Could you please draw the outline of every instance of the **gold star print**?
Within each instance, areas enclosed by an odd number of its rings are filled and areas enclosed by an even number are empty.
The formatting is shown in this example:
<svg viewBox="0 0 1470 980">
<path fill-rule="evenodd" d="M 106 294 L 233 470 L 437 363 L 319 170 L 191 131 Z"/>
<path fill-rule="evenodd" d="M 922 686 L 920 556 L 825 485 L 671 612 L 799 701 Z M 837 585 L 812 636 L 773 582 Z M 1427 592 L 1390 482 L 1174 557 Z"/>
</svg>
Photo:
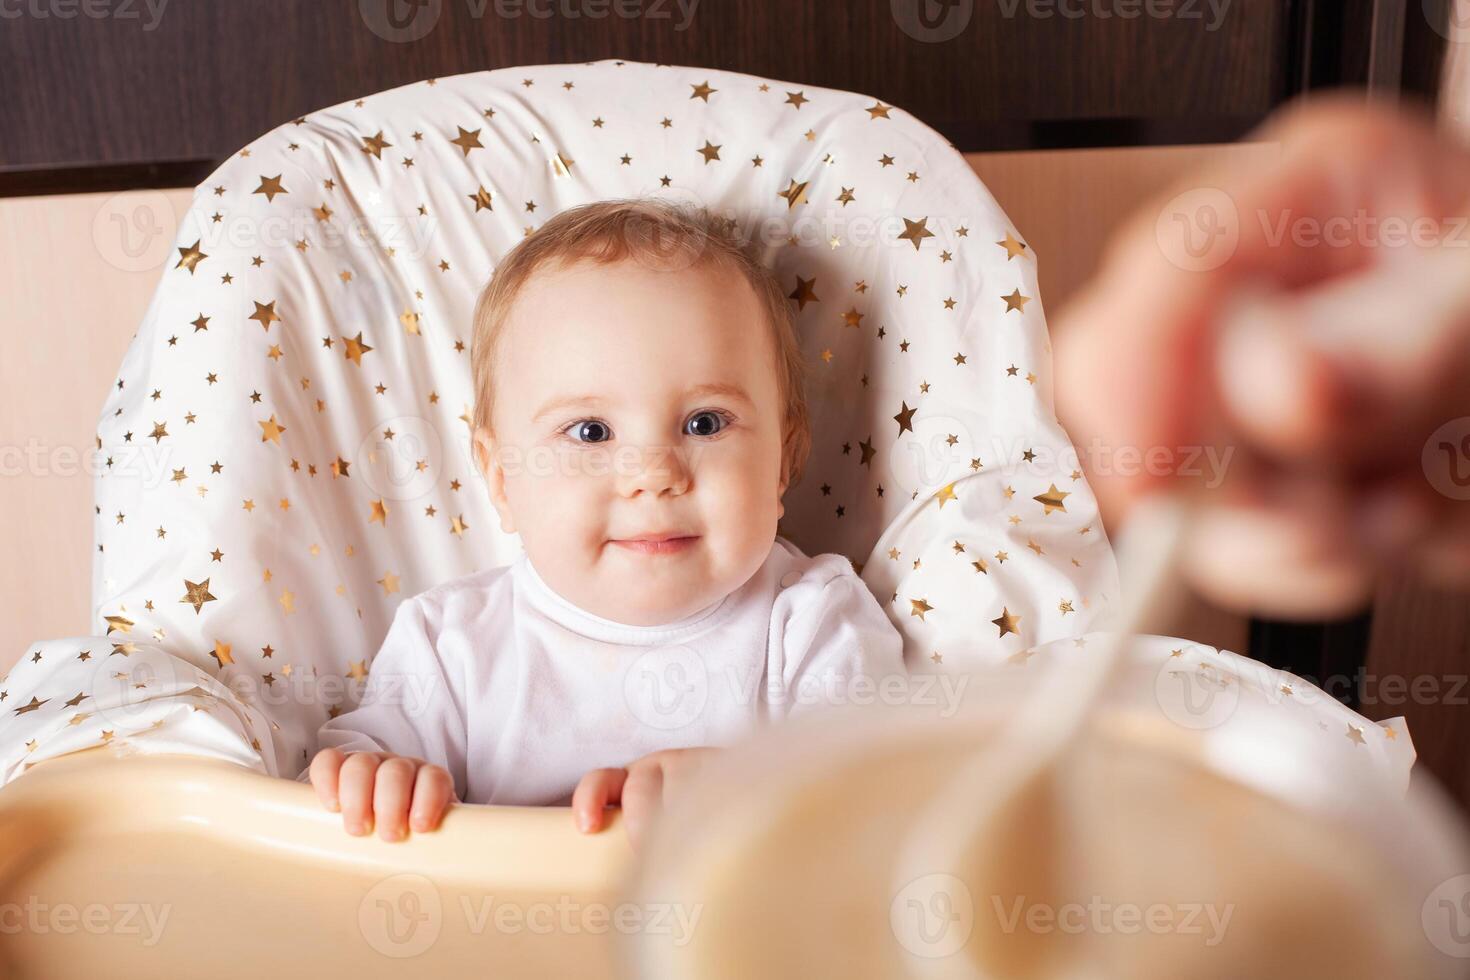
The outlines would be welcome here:
<svg viewBox="0 0 1470 980">
<path fill-rule="evenodd" d="M 193 605 L 197 614 L 199 613 L 203 604 L 209 601 L 215 601 L 216 597 L 209 593 L 209 579 L 207 578 L 200 583 L 195 583 L 185 579 L 184 582 L 187 594 L 179 600 Z"/>
<path fill-rule="evenodd" d="M 347 477 L 350 463 L 343 459 L 339 456 L 330 466 L 331 471 L 334 478 L 338 476 Z"/>
<path fill-rule="evenodd" d="M 699 148 L 695 151 L 703 155 L 706 166 L 709 162 L 720 160 L 719 151 L 722 145 L 713 145 L 707 139 L 703 148 Z"/>
<path fill-rule="evenodd" d="M 385 595 L 391 594 L 399 591 L 399 577 L 393 573 L 389 572 L 385 572 L 385 576 L 377 581 L 385 590 Z"/>
<path fill-rule="evenodd" d="M 202 239 L 196 241 L 193 245 L 179 248 L 181 257 L 175 268 L 186 268 L 192 275 L 197 265 L 209 256 L 198 249 Z"/>
<path fill-rule="evenodd" d="M 798 111 L 801 105 L 811 100 L 805 98 L 803 92 L 788 92 L 786 100 L 784 104 L 788 104 L 793 105 Z"/>
<path fill-rule="evenodd" d="M 384 502 L 380 499 L 370 502 L 370 516 L 369 523 L 379 522 L 386 526 L 387 508 Z"/>
<path fill-rule="evenodd" d="M 381 159 L 381 150 L 392 147 L 394 145 L 387 142 L 383 137 L 383 131 L 379 130 L 375 136 L 363 138 L 363 151 L 377 159 Z"/>
<path fill-rule="evenodd" d="M 349 669 L 346 676 L 354 680 L 362 681 L 367 678 L 369 671 L 364 659 L 359 661 L 349 662 Z"/>
<path fill-rule="evenodd" d="M 814 290 L 816 280 L 815 276 L 811 280 L 804 279 L 798 275 L 796 288 L 792 293 L 788 294 L 788 298 L 797 301 L 799 311 L 803 309 L 807 303 L 820 301 Z"/>
<path fill-rule="evenodd" d="M 1006 302 L 1007 306 L 1006 312 L 1017 311 L 1024 312 L 1024 306 L 1031 298 L 1022 295 L 1018 288 L 1011 295 L 1000 297 Z"/>
<path fill-rule="evenodd" d="M 936 236 L 926 229 L 927 215 L 916 222 L 904 217 L 905 232 L 897 237 L 901 240 L 911 241 L 916 251 L 920 250 L 920 245 L 923 239 Z"/>
<path fill-rule="evenodd" d="M 288 590 L 284 590 L 278 600 L 283 607 L 284 613 L 289 614 L 294 613 L 294 594 Z"/>
<path fill-rule="evenodd" d="M 887 119 L 890 118 L 888 113 L 892 106 L 882 104 L 881 101 L 875 101 L 875 105 L 866 110 L 870 115 L 870 120 L 875 120 L 879 118 Z"/>
<path fill-rule="evenodd" d="M 1024 256 L 1027 246 L 1015 239 L 1013 235 L 1008 231 L 1005 239 L 995 243 L 1007 250 L 1008 261 L 1019 256 Z"/>
<path fill-rule="evenodd" d="M 787 200 L 789 210 L 802 203 L 807 203 L 805 194 L 808 182 L 797 183 L 794 179 L 790 179 L 788 188 L 783 191 L 778 191 L 777 196 Z"/>
<path fill-rule="evenodd" d="M 216 659 L 220 668 L 234 663 L 231 651 L 231 645 L 222 641 L 216 641 L 214 648 L 210 655 Z"/>
<path fill-rule="evenodd" d="M 699 85 L 690 85 L 693 90 L 690 99 L 699 98 L 708 103 L 710 95 L 719 90 L 711 88 L 707 80 Z"/>
<path fill-rule="evenodd" d="M 971 563 L 977 572 L 984 574 L 988 574 L 988 565 L 984 559 L 977 559 Z"/>
<path fill-rule="evenodd" d="M 1346 737 L 1355 744 L 1361 745 L 1366 743 L 1363 737 L 1363 729 L 1349 724 L 1347 726 Z"/>
<path fill-rule="evenodd" d="M 46 703 L 48 703 L 50 699 L 39 700 L 33 695 L 29 703 L 13 710 L 16 716 L 21 715 L 37 710 Z"/>
<path fill-rule="evenodd" d="M 869 439 L 860 441 L 859 445 L 861 456 L 860 465 L 870 466 L 876 451 L 871 442 L 871 436 Z"/>
<path fill-rule="evenodd" d="M 901 401 L 901 411 L 892 418 L 899 423 L 899 430 L 898 435 L 902 435 L 906 431 L 912 432 L 913 430 L 911 422 L 917 408 L 909 408 L 905 402 Z"/>
<path fill-rule="evenodd" d="M 360 366 L 362 355 L 375 349 L 362 342 L 363 335 L 361 330 L 355 338 L 348 338 L 345 343 L 344 355 L 347 359 Z"/>
<path fill-rule="evenodd" d="M 1044 506 L 1044 514 L 1049 515 L 1054 511 L 1059 510 L 1065 513 L 1066 509 L 1063 501 L 1066 496 L 1070 495 L 1070 492 L 1060 491 L 1053 482 L 1045 493 L 1036 495 L 1032 498 Z"/>
<path fill-rule="evenodd" d="M 475 202 L 475 212 L 482 210 L 493 210 L 491 193 L 480 184 L 476 193 L 468 196 L 471 200 Z"/>
<path fill-rule="evenodd" d="M 263 304 L 254 300 L 255 312 L 249 319 L 258 321 L 268 334 L 271 323 L 281 321 L 281 317 L 276 313 L 275 308 L 276 301 L 272 301 L 268 304 Z"/>
<path fill-rule="evenodd" d="M 853 188 L 842 187 L 841 192 L 836 199 L 840 203 L 845 207 L 848 203 L 852 203 L 855 199 L 853 192 Z"/>
<path fill-rule="evenodd" d="M 1002 616 L 990 621 L 999 628 L 999 638 L 1003 638 L 1008 633 L 1014 633 L 1019 635 L 1018 624 L 1021 617 L 1016 614 L 1010 614 L 1007 607 L 1003 607 Z"/>
<path fill-rule="evenodd" d="M 267 177 L 261 174 L 260 178 L 261 184 L 253 193 L 266 195 L 268 202 L 272 202 L 275 195 L 289 193 L 281 184 L 281 174 L 274 177 Z"/>
<path fill-rule="evenodd" d="M 576 162 L 558 151 L 550 160 L 551 165 L 555 176 L 558 177 L 570 176 L 571 167 Z"/>
<path fill-rule="evenodd" d="M 452 519 L 450 531 L 458 537 L 462 537 L 467 529 L 468 531 L 468 526 L 464 521 L 462 514 Z"/>
<path fill-rule="evenodd" d="M 951 482 L 936 492 L 935 496 L 939 503 L 941 510 L 946 501 L 957 499 L 953 489 L 956 483 Z"/>
<path fill-rule="evenodd" d="M 1064 615 L 1075 611 L 1071 600 L 1060 600 L 1058 609 Z"/>
<path fill-rule="evenodd" d="M 922 622 L 925 621 L 925 615 L 928 611 L 932 611 L 934 607 L 929 604 L 926 600 L 922 599 L 911 599 L 911 616 L 918 616 Z"/>
<path fill-rule="evenodd" d="M 269 419 L 264 421 L 257 421 L 263 430 L 261 438 L 262 442 L 270 441 L 280 445 L 280 434 L 287 429 L 278 423 L 273 413 Z"/>
<path fill-rule="evenodd" d="M 195 327 L 196 332 L 207 330 L 207 325 L 210 318 L 201 313 L 196 320 L 191 322 L 191 325 Z"/>
<path fill-rule="evenodd" d="M 313 214 L 319 222 L 325 222 L 330 218 L 333 213 L 331 209 L 324 203 L 322 205 L 313 209 Z"/>
<path fill-rule="evenodd" d="M 860 328 L 861 320 L 865 315 L 857 311 L 855 307 L 841 314 L 844 320 L 845 327 Z"/>
<path fill-rule="evenodd" d="M 483 147 L 479 140 L 480 129 L 469 131 L 457 126 L 459 136 L 449 142 L 460 147 L 465 157 L 469 155 L 472 149 Z"/>
</svg>

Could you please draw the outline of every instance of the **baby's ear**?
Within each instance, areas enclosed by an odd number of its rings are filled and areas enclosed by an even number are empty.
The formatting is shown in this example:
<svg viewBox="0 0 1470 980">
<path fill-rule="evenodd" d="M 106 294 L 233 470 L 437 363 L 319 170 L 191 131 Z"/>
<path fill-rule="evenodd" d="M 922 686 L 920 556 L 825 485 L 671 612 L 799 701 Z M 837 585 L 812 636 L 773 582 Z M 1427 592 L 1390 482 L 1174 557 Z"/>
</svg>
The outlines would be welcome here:
<svg viewBox="0 0 1470 980">
<path fill-rule="evenodd" d="M 473 432 L 473 450 L 477 464 L 484 478 L 490 499 L 498 514 L 502 531 L 509 534 L 515 533 L 513 517 L 505 489 L 505 477 L 497 449 L 496 441 L 488 430 L 478 425 Z"/>
</svg>

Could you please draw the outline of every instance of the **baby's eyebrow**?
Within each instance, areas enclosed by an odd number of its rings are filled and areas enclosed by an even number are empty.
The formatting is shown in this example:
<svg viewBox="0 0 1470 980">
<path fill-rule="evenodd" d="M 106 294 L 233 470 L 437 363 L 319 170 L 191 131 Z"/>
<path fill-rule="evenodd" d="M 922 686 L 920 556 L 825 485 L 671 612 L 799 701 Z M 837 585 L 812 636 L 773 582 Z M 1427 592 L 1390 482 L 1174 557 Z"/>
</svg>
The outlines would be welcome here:
<svg viewBox="0 0 1470 980">
<path fill-rule="evenodd" d="M 688 388 L 685 394 L 689 397 L 699 397 L 715 395 L 721 395 L 744 402 L 748 406 L 754 406 L 753 400 L 741 385 L 724 382 L 707 382 Z M 544 404 L 532 419 L 533 423 L 540 422 L 546 417 L 569 408 L 585 405 L 604 405 L 609 399 L 595 395 L 575 395 L 555 398 Z"/>
</svg>

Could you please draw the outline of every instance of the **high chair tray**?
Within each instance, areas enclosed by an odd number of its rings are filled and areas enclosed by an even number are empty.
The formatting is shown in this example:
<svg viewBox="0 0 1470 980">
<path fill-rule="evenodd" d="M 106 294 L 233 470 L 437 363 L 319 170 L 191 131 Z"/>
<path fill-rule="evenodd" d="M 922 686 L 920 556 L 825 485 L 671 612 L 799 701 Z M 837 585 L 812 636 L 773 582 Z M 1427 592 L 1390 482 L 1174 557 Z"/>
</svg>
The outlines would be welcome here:
<svg viewBox="0 0 1470 980">
<path fill-rule="evenodd" d="M 589 978 L 614 976 L 618 941 L 630 931 L 649 925 L 656 911 L 630 907 L 616 896 L 632 855 L 617 819 L 597 836 L 577 833 L 566 808 L 456 805 L 438 830 L 396 842 L 347 835 L 337 814 L 323 810 L 310 786 L 214 761 L 174 755 L 113 756 L 91 750 L 44 763 L 0 790 L 0 976 L 15 978 L 232 978 L 452 976 L 543 977 L 576 974 Z"/>
</svg>

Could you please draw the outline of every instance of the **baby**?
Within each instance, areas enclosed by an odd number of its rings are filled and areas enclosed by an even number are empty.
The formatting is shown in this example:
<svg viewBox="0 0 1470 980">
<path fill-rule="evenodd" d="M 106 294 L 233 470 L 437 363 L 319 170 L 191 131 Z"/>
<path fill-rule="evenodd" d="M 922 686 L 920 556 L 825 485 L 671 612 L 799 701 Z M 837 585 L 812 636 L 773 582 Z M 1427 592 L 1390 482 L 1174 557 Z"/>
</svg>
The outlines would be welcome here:
<svg viewBox="0 0 1470 980">
<path fill-rule="evenodd" d="M 342 812 L 347 832 L 393 840 L 437 827 L 449 803 L 569 804 L 582 832 L 601 829 L 605 805 L 620 805 L 634 847 L 664 798 L 714 751 L 758 725 L 818 705 L 835 684 L 873 683 L 904 671 L 901 636 L 845 557 L 831 553 L 809 557 L 777 533 L 784 491 L 798 480 L 810 446 L 802 359 L 784 290 L 716 216 L 654 200 L 614 200 L 575 207 L 554 217 L 505 256 L 475 305 L 473 338 L 474 452 L 504 532 L 519 534 L 524 550 L 512 563 L 445 582 L 400 603 L 356 708 L 323 724 L 308 775 L 326 808 Z"/>
</svg>

